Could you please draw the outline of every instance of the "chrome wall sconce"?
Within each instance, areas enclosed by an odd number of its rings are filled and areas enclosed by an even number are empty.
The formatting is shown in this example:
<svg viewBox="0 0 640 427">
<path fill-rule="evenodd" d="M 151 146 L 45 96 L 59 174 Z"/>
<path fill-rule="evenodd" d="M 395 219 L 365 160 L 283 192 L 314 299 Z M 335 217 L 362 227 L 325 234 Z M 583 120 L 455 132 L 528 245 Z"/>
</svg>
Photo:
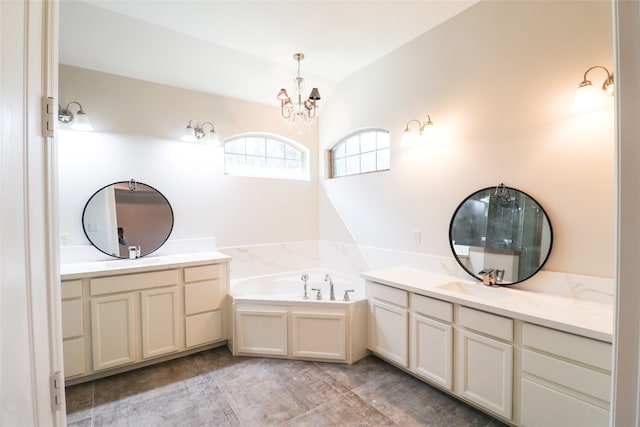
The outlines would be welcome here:
<svg viewBox="0 0 640 427">
<path fill-rule="evenodd" d="M 194 120 L 189 120 L 187 127 L 185 129 L 185 133 L 181 140 L 187 142 L 197 142 L 202 140 L 203 142 L 210 143 L 219 144 L 219 139 L 218 135 L 215 131 L 213 123 L 209 122 L 205 122 L 200 124 Z M 211 130 L 208 131 L 204 129 L 207 125 L 211 125 Z"/>
<path fill-rule="evenodd" d="M 59 122 L 67 124 L 68 123 L 72 123 L 70 128 L 74 130 L 85 131 L 93 131 L 93 128 L 90 123 L 89 118 L 82 106 L 79 102 L 72 101 L 63 109 L 59 104 L 58 109 L 58 118 Z M 74 114 L 71 109 L 72 104 L 76 104 L 80 109 Z"/>
<path fill-rule="evenodd" d="M 422 143 L 427 143 L 434 140 L 434 134 L 435 126 L 430 117 L 430 115 L 428 115 L 422 122 L 416 119 L 408 121 L 402 135 L 401 142 L 401 146 L 405 147 L 416 146 Z M 414 129 L 410 127 L 411 123 L 416 123 L 418 128 Z"/>
<path fill-rule="evenodd" d="M 614 96 L 615 90 L 614 78 L 607 68 L 598 65 L 588 68 L 584 74 L 583 80 L 579 84 L 576 93 L 573 108 L 574 111 L 581 111 L 591 109 L 599 106 L 602 102 L 602 93 L 597 90 L 593 85 L 591 81 L 587 79 L 587 75 L 591 70 L 598 69 L 603 69 L 606 73 L 606 77 L 600 89 L 608 96 Z"/>
<path fill-rule="evenodd" d="M 317 103 L 321 98 L 318 89 L 313 87 L 307 99 L 304 99 L 305 90 L 304 79 L 300 75 L 300 64 L 304 57 L 304 53 L 296 53 L 292 56 L 298 63 L 297 75 L 293 81 L 293 86 L 292 97 L 289 96 L 286 89 L 282 88 L 276 98 L 281 102 L 281 115 L 288 123 L 290 129 L 294 127 L 300 128 L 305 124 L 308 129 L 315 120 L 317 113 Z"/>
</svg>

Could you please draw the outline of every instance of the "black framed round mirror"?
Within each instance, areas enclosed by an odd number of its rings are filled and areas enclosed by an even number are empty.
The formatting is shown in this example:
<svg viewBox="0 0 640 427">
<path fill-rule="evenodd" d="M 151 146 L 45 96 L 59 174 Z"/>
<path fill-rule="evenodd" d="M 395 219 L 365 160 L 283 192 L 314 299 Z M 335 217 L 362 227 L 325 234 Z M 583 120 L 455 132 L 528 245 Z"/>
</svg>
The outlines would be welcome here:
<svg viewBox="0 0 640 427">
<path fill-rule="evenodd" d="M 173 211 L 169 202 L 163 194 L 149 185 L 130 180 L 110 184 L 100 189 L 90 197 L 84 208 L 82 218 L 84 233 L 92 245 L 102 252 L 111 256 L 119 258 L 129 258 L 129 247 L 138 248 L 138 256 L 145 256 L 155 251 L 163 245 L 170 236 L 174 222 Z"/>
<path fill-rule="evenodd" d="M 464 270 L 476 279 L 482 280 L 484 275 L 490 273 L 499 285 L 508 285 L 522 282 L 537 273 L 545 263 L 550 255 L 553 238 L 551 224 L 545 211 L 532 197 L 521 191 L 500 184 L 496 187 L 485 188 L 470 195 L 459 204 L 452 217 L 449 233 L 450 246 L 457 261 Z"/>
</svg>

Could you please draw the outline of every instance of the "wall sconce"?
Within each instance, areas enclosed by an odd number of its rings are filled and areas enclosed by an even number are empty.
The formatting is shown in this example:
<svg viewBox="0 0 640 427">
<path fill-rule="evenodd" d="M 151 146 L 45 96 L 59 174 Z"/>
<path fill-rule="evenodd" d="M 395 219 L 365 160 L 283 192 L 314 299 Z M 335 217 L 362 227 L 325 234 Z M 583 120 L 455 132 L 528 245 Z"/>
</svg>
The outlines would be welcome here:
<svg viewBox="0 0 640 427">
<path fill-rule="evenodd" d="M 209 122 L 205 122 L 200 125 L 194 120 L 189 120 L 187 127 L 186 127 L 184 136 L 182 137 L 182 141 L 194 143 L 204 139 L 204 142 L 210 142 L 215 144 L 219 144 L 219 139 L 218 135 L 215 131 L 213 123 Z M 211 126 L 211 130 L 207 132 L 205 129 L 206 124 Z"/>
<path fill-rule="evenodd" d="M 73 122 L 70 128 L 74 130 L 85 131 L 92 131 L 94 130 L 89 121 L 89 118 L 82 106 L 79 102 L 71 101 L 63 110 L 59 104 L 58 119 L 61 123 L 68 123 Z M 75 115 L 75 117 L 70 108 L 72 104 L 78 104 L 79 109 Z"/>
<path fill-rule="evenodd" d="M 403 133 L 400 146 L 407 147 L 416 146 L 422 143 L 427 143 L 433 141 L 435 136 L 434 129 L 435 131 L 435 125 L 431 120 L 430 115 L 428 115 L 423 122 L 413 119 L 408 122 Z M 410 124 L 414 122 L 418 124 L 417 129 L 411 129 Z"/>
<path fill-rule="evenodd" d="M 575 96 L 573 108 L 574 111 L 582 111 L 592 109 L 598 107 L 602 102 L 601 96 L 602 94 L 593 86 L 591 81 L 587 79 L 587 74 L 592 70 L 597 68 L 606 71 L 607 76 L 600 89 L 610 96 L 613 96 L 615 91 L 614 79 L 613 74 L 608 71 L 604 66 L 594 66 L 587 69 L 582 80 L 579 85 Z"/>
</svg>

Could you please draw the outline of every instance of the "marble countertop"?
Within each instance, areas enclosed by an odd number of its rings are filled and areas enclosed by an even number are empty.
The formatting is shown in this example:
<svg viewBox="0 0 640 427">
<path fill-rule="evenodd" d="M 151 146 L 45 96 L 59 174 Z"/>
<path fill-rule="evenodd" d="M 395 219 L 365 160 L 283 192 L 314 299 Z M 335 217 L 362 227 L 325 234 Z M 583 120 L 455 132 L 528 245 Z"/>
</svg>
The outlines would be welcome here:
<svg viewBox="0 0 640 427">
<path fill-rule="evenodd" d="M 365 279 L 423 295 L 529 322 L 607 342 L 612 342 L 614 315 L 613 303 L 526 290 L 522 285 L 516 288 L 506 286 L 497 288 L 485 286 L 477 282 L 461 280 L 455 277 L 410 268 L 399 267 L 362 273 Z"/>
<path fill-rule="evenodd" d="M 229 262 L 231 257 L 216 251 L 187 253 L 157 256 L 150 256 L 134 259 L 114 259 L 107 260 L 72 263 L 64 263 L 60 265 L 61 280 L 67 280 L 80 278 L 89 276 L 98 277 L 130 273 L 135 272 L 141 272 L 205 264 L 212 262 Z"/>
</svg>

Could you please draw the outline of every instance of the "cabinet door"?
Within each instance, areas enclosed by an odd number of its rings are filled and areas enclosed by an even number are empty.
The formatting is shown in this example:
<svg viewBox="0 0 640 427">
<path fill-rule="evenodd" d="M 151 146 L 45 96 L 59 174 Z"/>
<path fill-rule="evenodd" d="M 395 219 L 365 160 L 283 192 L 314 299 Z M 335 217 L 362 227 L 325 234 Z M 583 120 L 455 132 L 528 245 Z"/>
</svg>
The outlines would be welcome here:
<svg viewBox="0 0 640 427">
<path fill-rule="evenodd" d="M 279 310 L 275 309 L 271 310 L 267 309 L 263 310 L 240 309 L 236 311 L 236 337 L 234 345 L 237 353 L 251 354 L 274 355 L 279 355 L 286 356 L 288 353 L 287 328 L 287 312 L 283 310 Z"/>
<path fill-rule="evenodd" d="M 407 310 L 375 300 L 370 300 L 369 327 L 369 349 L 377 353 L 383 357 L 404 367 L 408 367 L 408 314 Z"/>
<path fill-rule="evenodd" d="M 513 348 L 511 345 L 461 329 L 459 329 L 457 344 L 457 390 L 460 395 L 498 414 L 510 419 L 512 415 Z"/>
<path fill-rule="evenodd" d="M 345 314 L 341 313 L 305 313 L 293 312 L 291 317 L 292 327 L 292 354 L 294 357 L 341 360 L 346 360 L 346 323 Z"/>
<path fill-rule="evenodd" d="M 178 340 L 178 314 L 177 287 L 172 287 L 152 290 L 142 291 L 141 296 L 142 358 L 148 358 L 176 351 L 179 349 Z"/>
<path fill-rule="evenodd" d="M 93 370 L 100 370 L 130 363 L 135 361 L 135 350 L 134 339 L 135 335 L 134 318 L 134 293 L 128 293 L 119 295 L 95 298 L 91 299 L 91 319 L 93 362 Z"/>
<path fill-rule="evenodd" d="M 451 325 L 437 321 L 412 313 L 410 325 L 411 370 L 417 375 L 440 385 L 448 390 L 452 390 L 452 367 L 453 329 Z"/>
</svg>

